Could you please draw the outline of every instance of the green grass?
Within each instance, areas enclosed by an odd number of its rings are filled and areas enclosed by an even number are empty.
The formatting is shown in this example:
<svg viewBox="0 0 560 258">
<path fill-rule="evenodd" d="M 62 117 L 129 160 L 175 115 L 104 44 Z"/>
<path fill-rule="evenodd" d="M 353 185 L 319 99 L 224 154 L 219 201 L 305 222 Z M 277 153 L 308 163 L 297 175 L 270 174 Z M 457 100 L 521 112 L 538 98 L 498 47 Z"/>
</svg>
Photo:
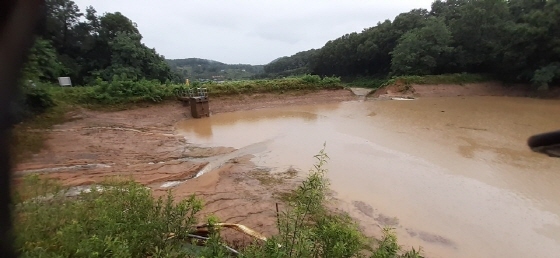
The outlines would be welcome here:
<svg viewBox="0 0 560 258">
<path fill-rule="evenodd" d="M 232 257 L 220 237 L 220 228 L 213 225 L 220 220 L 215 217 L 208 218 L 210 238 L 202 242 L 204 247 L 196 247 L 187 234 L 196 231 L 197 215 L 203 208 L 201 201 L 194 196 L 183 200 L 175 200 L 170 191 L 164 198 L 154 198 L 150 190 L 134 182 L 108 182 L 76 197 L 66 197 L 64 188 L 52 181 L 42 180 L 37 176 L 30 176 L 18 185 L 14 209 L 15 217 L 16 247 L 23 257 L 213 257 Z M 376 240 L 365 237 L 356 223 L 346 214 L 332 212 L 326 208 L 328 187 L 325 165 L 328 158 L 323 149 L 316 157 L 317 163 L 306 178 L 291 194 L 278 218 L 278 233 L 264 242 L 255 242 L 240 249 L 240 257 L 365 257 L 378 258 L 423 257 L 417 250 L 403 251 L 391 229 L 385 229 L 383 239 Z"/>
</svg>

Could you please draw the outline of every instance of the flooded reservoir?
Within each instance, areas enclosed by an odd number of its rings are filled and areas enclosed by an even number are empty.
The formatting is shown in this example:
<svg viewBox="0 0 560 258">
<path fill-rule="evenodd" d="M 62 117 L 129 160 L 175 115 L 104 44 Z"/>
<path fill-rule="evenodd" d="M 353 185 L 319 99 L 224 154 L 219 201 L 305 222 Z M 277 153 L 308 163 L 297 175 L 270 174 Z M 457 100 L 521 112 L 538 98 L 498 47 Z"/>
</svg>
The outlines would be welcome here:
<svg viewBox="0 0 560 258">
<path fill-rule="evenodd" d="M 428 257 L 558 257 L 560 250 L 560 160 L 531 152 L 526 145 L 527 138 L 533 134 L 560 129 L 560 101 L 523 98 L 492 97 L 423 98 L 412 101 L 354 101 L 335 104 L 288 107 L 216 114 L 206 119 L 193 119 L 180 122 L 176 127 L 188 142 L 202 146 L 222 146 L 248 150 L 244 153 L 255 155 L 252 160 L 256 165 L 282 172 L 291 167 L 306 171 L 313 166 L 314 157 L 326 141 L 326 151 L 330 158 L 328 165 L 331 187 L 336 193 L 336 197 L 345 201 L 353 208 L 350 212 L 359 213 L 365 225 L 395 227 L 401 245 L 421 247 Z"/>
</svg>

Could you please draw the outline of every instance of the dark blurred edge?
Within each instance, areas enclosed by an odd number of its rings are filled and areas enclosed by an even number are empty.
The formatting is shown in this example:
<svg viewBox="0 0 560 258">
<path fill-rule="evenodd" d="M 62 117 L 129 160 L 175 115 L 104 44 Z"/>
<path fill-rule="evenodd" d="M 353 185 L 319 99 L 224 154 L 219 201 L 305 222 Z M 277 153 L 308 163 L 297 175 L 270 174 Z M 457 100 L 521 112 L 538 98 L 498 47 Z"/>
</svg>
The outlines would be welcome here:
<svg viewBox="0 0 560 258">
<path fill-rule="evenodd" d="M 546 154 L 552 157 L 560 157 L 560 129 L 559 131 L 555 131 L 536 135 L 532 136 L 528 139 L 528 145 L 533 151 L 541 153 Z"/>
<path fill-rule="evenodd" d="M 9 151 L 10 145 L 11 127 L 13 123 L 12 108 L 12 101 L 17 93 L 18 79 L 28 51 L 33 43 L 33 33 L 37 26 L 37 21 L 43 16 L 44 8 L 44 0 L 0 0 L 0 257 L 18 257 L 13 249 L 13 239 L 11 217 L 11 192 L 10 183 L 11 160 Z"/>
</svg>

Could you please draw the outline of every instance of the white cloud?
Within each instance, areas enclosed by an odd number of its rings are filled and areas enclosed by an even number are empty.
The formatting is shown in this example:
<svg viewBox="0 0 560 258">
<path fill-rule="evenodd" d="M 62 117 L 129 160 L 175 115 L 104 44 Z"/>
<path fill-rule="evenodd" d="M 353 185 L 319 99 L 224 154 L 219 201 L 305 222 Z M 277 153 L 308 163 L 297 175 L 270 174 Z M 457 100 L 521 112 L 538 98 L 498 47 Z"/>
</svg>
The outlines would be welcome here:
<svg viewBox="0 0 560 258">
<path fill-rule="evenodd" d="M 182 58 L 195 57 L 211 59 L 228 63 L 265 64 L 278 57 L 290 55 L 313 48 L 320 48 L 328 41 L 349 33 L 362 30 L 386 19 L 392 19 L 400 13 L 416 8 L 429 8 L 432 0 L 395 0 L 391 1 L 357 0 L 334 1 L 330 0 L 193 0 L 160 0 L 156 1 L 150 0 L 74 0 L 83 11 L 86 6 L 92 5 L 99 13 L 119 11 L 137 23 L 145 44 L 169 58 Z"/>
</svg>

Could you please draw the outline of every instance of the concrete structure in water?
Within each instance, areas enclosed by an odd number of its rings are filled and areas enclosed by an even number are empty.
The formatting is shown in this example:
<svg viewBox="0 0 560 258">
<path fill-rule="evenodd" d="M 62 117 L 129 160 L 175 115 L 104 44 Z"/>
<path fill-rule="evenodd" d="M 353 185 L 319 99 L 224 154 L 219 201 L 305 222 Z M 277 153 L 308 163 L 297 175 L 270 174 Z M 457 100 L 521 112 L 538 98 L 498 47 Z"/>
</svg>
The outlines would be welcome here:
<svg viewBox="0 0 560 258">
<path fill-rule="evenodd" d="M 189 98 L 189 103 L 191 110 L 191 114 L 194 118 L 209 117 L 210 114 L 209 107 L 208 93 L 207 88 L 202 88 L 192 89 L 192 88 L 188 90 Z"/>
<path fill-rule="evenodd" d="M 210 114 L 209 109 L 209 104 L 208 97 L 206 96 L 200 96 L 196 97 L 193 97 L 189 98 L 189 102 L 191 110 L 191 114 L 194 118 L 198 118 L 205 117 L 203 116 L 209 117 Z"/>
</svg>

